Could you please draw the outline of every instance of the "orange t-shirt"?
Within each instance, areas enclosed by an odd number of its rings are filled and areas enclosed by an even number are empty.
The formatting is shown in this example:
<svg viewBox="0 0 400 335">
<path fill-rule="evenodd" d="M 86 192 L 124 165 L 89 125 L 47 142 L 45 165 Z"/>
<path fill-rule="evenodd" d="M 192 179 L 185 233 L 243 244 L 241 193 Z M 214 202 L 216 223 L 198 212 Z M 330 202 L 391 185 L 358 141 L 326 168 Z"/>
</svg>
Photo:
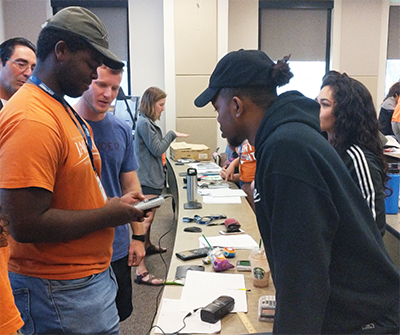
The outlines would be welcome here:
<svg viewBox="0 0 400 335">
<path fill-rule="evenodd" d="M 66 210 L 88 210 L 103 207 L 105 203 L 96 178 L 84 140 L 70 113 L 56 100 L 33 84 L 26 84 L 10 99 L 0 114 L 0 189 L 39 187 L 53 192 L 50 208 Z M 64 280 L 80 278 L 104 271 L 110 265 L 114 228 L 107 228 L 89 234 L 81 238 L 65 242 L 51 243 L 19 243 L 10 238 L 10 253 L 9 270 L 20 274 L 49 279 Z M 94 162 L 99 175 L 101 171 L 101 159 L 93 140 Z"/>
<path fill-rule="evenodd" d="M 395 107 L 392 117 L 392 122 L 399 122 L 400 124 L 400 99 L 399 99 Z"/>
<path fill-rule="evenodd" d="M 248 140 L 245 140 L 239 148 L 240 165 L 239 163 L 240 180 L 243 182 L 251 182 L 255 179 L 256 164 L 255 151 L 254 147 L 249 144 Z"/>
<path fill-rule="evenodd" d="M 17 331 L 22 327 L 24 323 L 16 306 L 15 305 L 14 298 L 10 284 L 9 278 L 8 276 L 7 265 L 9 257 L 9 245 L 4 247 L 0 247 L 0 314 L 0 334 L 10 334 Z"/>
</svg>

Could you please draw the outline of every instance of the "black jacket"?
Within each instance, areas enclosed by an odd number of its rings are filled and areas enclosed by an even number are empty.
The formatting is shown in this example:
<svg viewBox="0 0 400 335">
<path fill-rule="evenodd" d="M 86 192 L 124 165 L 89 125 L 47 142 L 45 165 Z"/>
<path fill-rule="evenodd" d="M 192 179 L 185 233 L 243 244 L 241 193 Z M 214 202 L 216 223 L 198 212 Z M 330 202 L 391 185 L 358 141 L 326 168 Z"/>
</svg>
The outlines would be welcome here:
<svg viewBox="0 0 400 335">
<path fill-rule="evenodd" d="M 385 196 L 383 185 L 383 181 L 385 177 L 382 163 L 377 156 L 376 156 L 368 150 L 357 145 L 352 145 L 343 150 L 339 150 L 338 152 L 348 169 L 353 180 L 359 188 L 368 204 L 382 236 L 385 234 L 386 226 L 386 219 Z"/>
<path fill-rule="evenodd" d="M 399 327 L 399 272 L 390 259 L 368 205 L 350 176 L 349 171 L 335 150 L 320 133 L 319 118 L 319 104 L 297 92 L 287 92 L 279 96 L 267 112 L 256 135 L 255 148 L 257 163 L 254 194 L 258 226 L 264 242 L 276 291 L 277 305 L 274 326 L 274 334 L 347 334 L 361 332 L 363 327 Z"/>
<path fill-rule="evenodd" d="M 396 104 L 396 100 L 392 97 L 390 97 L 383 101 L 379 114 L 379 120 L 380 128 L 381 132 L 385 135 L 394 135 L 391 124 L 392 117 Z"/>
</svg>

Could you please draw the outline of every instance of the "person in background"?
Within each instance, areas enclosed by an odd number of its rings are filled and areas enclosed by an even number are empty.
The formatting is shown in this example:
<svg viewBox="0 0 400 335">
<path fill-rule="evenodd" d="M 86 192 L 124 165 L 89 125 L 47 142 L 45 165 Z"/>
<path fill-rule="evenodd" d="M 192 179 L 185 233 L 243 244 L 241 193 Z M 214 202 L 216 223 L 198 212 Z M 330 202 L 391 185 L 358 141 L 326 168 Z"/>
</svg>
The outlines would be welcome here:
<svg viewBox="0 0 400 335">
<path fill-rule="evenodd" d="M 391 86 L 388 93 L 384 99 L 381 106 L 379 114 L 379 118 L 380 130 L 383 135 L 394 135 L 392 128 L 392 119 L 394 110 L 397 103 L 399 99 L 400 93 L 400 82 L 398 81 Z"/>
<path fill-rule="evenodd" d="M 318 103 L 296 91 L 290 91 L 277 95 L 276 88 L 289 82 L 292 76 L 286 58 L 275 63 L 261 50 L 242 50 L 227 53 L 218 63 L 211 76 L 208 88 L 195 99 L 195 106 L 202 107 L 211 101 L 217 113 L 223 138 L 227 138 L 228 143 L 238 147 L 246 138 L 255 148 L 257 163 L 254 190 L 254 200 L 258 225 L 264 244 L 276 292 L 276 309 L 273 328 L 274 334 L 399 334 L 399 283 L 400 272 L 390 259 L 377 226 L 365 201 L 343 162 L 333 147 L 321 134 Z"/>
<path fill-rule="evenodd" d="M 94 80 L 87 91 L 85 91 L 75 107 L 78 114 L 86 120 L 93 130 L 95 144 L 100 153 L 102 163 L 101 180 L 108 197 L 121 197 L 130 192 L 141 192 L 141 187 L 136 172 L 138 164 L 134 152 L 130 128 L 126 122 L 107 112 L 117 96 L 121 81 L 123 69 L 112 69 L 103 65 L 97 69 L 98 78 Z M 116 276 L 118 287 L 116 301 L 120 322 L 129 317 L 133 311 L 132 298 L 132 290 L 131 267 L 139 265 L 145 255 L 143 226 L 141 222 L 130 222 L 134 237 L 130 243 L 129 223 L 115 228 L 115 234 L 113 244 L 113 253 L 111 265 Z"/>
<path fill-rule="evenodd" d="M 225 151 L 225 152 L 227 156 L 225 161 L 223 163 L 225 164 L 221 164 L 221 167 L 225 167 L 226 169 L 237 157 L 238 159 L 238 154 L 235 149 L 234 147 L 233 147 L 229 144 L 227 144 Z M 238 173 L 238 169 L 239 168 L 235 169 L 235 173 Z"/>
<path fill-rule="evenodd" d="M 150 198 L 161 195 L 165 186 L 166 178 L 165 153 L 172 141 L 179 137 L 187 137 L 190 135 L 170 130 L 164 137 L 161 129 L 156 123 L 160 118 L 165 106 L 166 98 L 166 93 L 157 87 L 150 87 L 142 94 L 139 111 L 140 113 L 137 123 L 134 143 L 136 155 L 138 156 L 139 166 L 137 173 L 142 187 L 142 191 L 146 198 Z M 166 249 L 151 243 L 150 235 L 151 227 L 155 214 L 155 210 L 150 213 L 144 222 L 146 237 L 145 245 L 146 249 L 146 256 L 154 254 L 166 252 Z M 160 285 L 163 281 L 159 279 L 153 278 L 141 264 L 136 270 L 137 277 L 134 282 L 141 284 Z"/>
<path fill-rule="evenodd" d="M 67 7 L 58 12 L 44 24 L 37 41 L 37 64 L 29 81 L 14 94 L 0 113 L 0 201 L 8 223 L 10 249 L 9 276 L 16 304 L 25 323 L 21 330 L 23 334 L 119 334 L 119 318 L 115 302 L 117 287 L 115 276 L 110 266 L 114 227 L 133 221 L 143 221 L 145 213 L 130 204 L 145 199 L 139 192 L 131 192 L 124 197 L 107 199 L 99 177 L 101 173 L 101 160 L 88 125 L 65 101 L 64 96 L 79 97 L 88 89 L 92 81 L 97 78 L 97 68 L 103 64 L 116 69 L 122 68 L 123 64 L 108 48 L 108 35 L 104 24 L 90 11 L 81 7 Z"/>
<path fill-rule="evenodd" d="M 13 95 L 20 88 L 26 83 L 36 64 L 36 46 L 26 39 L 21 37 L 16 37 L 4 41 L 0 46 L 0 110 Z"/>
<path fill-rule="evenodd" d="M 397 141 L 400 142 L 400 99 L 398 99 L 394 110 L 393 112 L 392 121 L 391 126 L 392 124 L 392 129 Z"/>
<path fill-rule="evenodd" d="M 382 143 L 379 136 L 379 126 L 374 105 L 371 94 L 363 84 L 344 73 L 330 71 L 324 77 L 320 92 L 317 99 L 320 105 L 320 122 L 321 130 L 327 132 L 329 141 L 337 151 L 349 170 L 352 178 L 360 190 L 368 205 L 377 224 L 382 236 L 385 234 L 386 226 L 385 195 L 384 191 L 387 180 L 387 163 L 384 157 Z"/>
<path fill-rule="evenodd" d="M 0 333 L 5 335 L 9 334 L 13 335 L 17 335 L 17 331 L 22 327 L 24 323 L 16 306 L 15 305 L 14 298 L 10 284 L 7 268 L 8 268 L 8 261 L 10 252 L 7 237 L 8 233 L 6 229 L 7 220 L 1 216 L 1 205 L 0 207 L 0 293 Z"/>
<path fill-rule="evenodd" d="M 221 170 L 221 177 L 225 179 L 225 181 L 230 180 L 236 182 L 236 179 L 239 179 L 239 187 L 245 192 L 247 196 L 246 198 L 254 212 L 254 207 L 253 190 L 251 185 L 254 179 L 256 168 L 256 160 L 255 156 L 254 147 L 249 144 L 248 140 L 246 140 L 235 150 L 238 152 L 238 156 L 235 160 L 230 163 L 228 167 Z M 239 171 L 238 176 L 235 172 L 235 167 L 239 167 Z"/>
<path fill-rule="evenodd" d="M 228 180 L 233 182 L 237 185 L 236 186 L 240 188 L 240 184 L 239 161 L 239 155 L 237 149 L 228 143 L 226 147 L 227 158 L 223 163 L 221 166 L 221 170 L 220 175 L 223 179 Z M 234 166 L 230 168 L 231 164 L 234 164 Z M 229 178 L 228 175 L 228 168 L 229 170 Z"/>
</svg>

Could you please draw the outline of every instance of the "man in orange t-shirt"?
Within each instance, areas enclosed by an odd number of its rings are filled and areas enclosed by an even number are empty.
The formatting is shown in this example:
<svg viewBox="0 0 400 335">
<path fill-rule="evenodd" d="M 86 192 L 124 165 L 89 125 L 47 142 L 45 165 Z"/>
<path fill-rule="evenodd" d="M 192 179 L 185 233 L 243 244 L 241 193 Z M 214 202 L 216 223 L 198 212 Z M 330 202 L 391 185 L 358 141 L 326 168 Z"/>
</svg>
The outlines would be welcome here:
<svg viewBox="0 0 400 335">
<path fill-rule="evenodd" d="M 110 268 L 114 227 L 133 221 L 143 221 L 144 212 L 129 205 L 145 197 L 138 192 L 132 192 L 121 198 L 107 199 L 100 180 L 101 162 L 91 129 L 65 101 L 63 96 L 79 97 L 88 88 L 92 80 L 97 78 L 97 68 L 103 63 L 111 68 L 123 68 L 123 63 L 108 50 L 107 30 L 102 22 L 89 10 L 79 7 L 67 7 L 48 20 L 40 33 L 37 48 L 37 65 L 29 81 L 10 100 L 0 114 L 0 201 L 9 223 L 10 243 L 9 277 L 17 306 L 25 323 L 21 330 L 25 334 L 79 334 L 119 334 L 119 319 L 115 301 L 117 287 L 114 274 Z"/>
<path fill-rule="evenodd" d="M 246 198 L 254 212 L 254 204 L 252 184 L 255 176 L 256 166 L 255 150 L 253 146 L 251 146 L 247 139 L 235 150 L 238 152 L 239 157 L 232 161 L 228 167 L 221 170 L 221 176 L 226 180 L 230 180 L 235 181 L 235 174 L 234 172 L 236 167 L 239 166 L 239 185 L 241 189 L 245 192 L 247 196 Z"/>
<path fill-rule="evenodd" d="M 7 238 L 2 225 L 0 221 L 0 291 L 0 334 L 17 334 L 17 331 L 22 327 L 24 323 L 17 308 L 15 307 L 14 299 L 10 285 L 7 270 L 7 265 L 9 257 L 9 247 L 7 242 Z"/>
<path fill-rule="evenodd" d="M 392 124 L 392 129 L 395 136 L 398 142 L 400 142 L 400 98 L 399 100 L 398 98 L 397 103 L 393 112 L 391 126 Z"/>
</svg>

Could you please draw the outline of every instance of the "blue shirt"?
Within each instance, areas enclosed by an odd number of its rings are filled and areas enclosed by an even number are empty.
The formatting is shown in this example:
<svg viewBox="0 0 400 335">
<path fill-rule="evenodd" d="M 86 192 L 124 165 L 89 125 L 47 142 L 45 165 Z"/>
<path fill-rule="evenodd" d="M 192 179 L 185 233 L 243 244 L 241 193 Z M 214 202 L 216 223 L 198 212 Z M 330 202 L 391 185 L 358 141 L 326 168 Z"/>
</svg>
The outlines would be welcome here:
<svg viewBox="0 0 400 335">
<path fill-rule="evenodd" d="M 86 120 L 93 129 L 94 139 L 96 146 L 100 152 L 102 164 L 101 179 L 103 186 L 108 197 L 122 197 L 122 192 L 119 178 L 121 173 L 129 172 L 137 169 L 138 165 L 133 146 L 133 138 L 131 129 L 127 123 L 111 114 L 107 113 L 104 119 L 96 122 Z M 128 253 L 130 243 L 129 234 L 129 224 L 115 227 L 115 235 L 113 245 L 113 251 L 112 262 L 125 257 Z"/>
</svg>

